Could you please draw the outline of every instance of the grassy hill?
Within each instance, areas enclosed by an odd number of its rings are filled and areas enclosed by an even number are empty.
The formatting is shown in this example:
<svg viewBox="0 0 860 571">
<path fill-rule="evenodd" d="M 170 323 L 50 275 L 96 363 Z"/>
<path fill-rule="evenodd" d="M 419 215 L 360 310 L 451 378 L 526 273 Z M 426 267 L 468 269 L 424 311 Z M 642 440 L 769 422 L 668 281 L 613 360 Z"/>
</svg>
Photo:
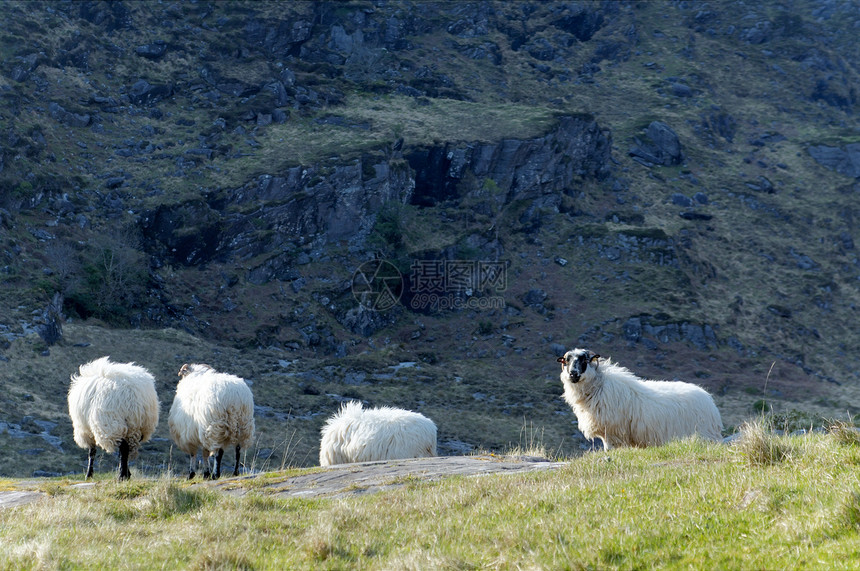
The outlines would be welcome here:
<svg viewBox="0 0 860 571">
<path fill-rule="evenodd" d="M 145 365 L 155 373 L 165 413 L 177 371 L 184 362 L 201 361 L 243 376 L 253 383 L 261 435 L 247 463 L 264 468 L 315 464 L 318 428 L 344 397 L 417 409 L 438 421 L 442 451 L 500 450 L 540 432 L 548 449 L 565 458 L 587 449 L 561 396 L 555 361 L 561 347 L 586 346 L 646 377 L 694 381 L 714 393 L 728 431 L 764 409 L 820 422 L 856 414 L 858 398 L 857 177 L 820 164 L 808 151 L 813 145 L 844 150 L 859 142 L 857 17 L 848 5 L 828 0 L 796 0 L 748 5 L 695 2 L 471 3 L 380 2 L 52 3 L 4 2 L 0 51 L 0 450 L 14 457 L 0 475 L 62 474 L 79 469 L 84 457 L 73 445 L 64 399 L 69 375 L 81 362 L 104 354 Z M 465 170 L 443 199 L 420 201 L 406 195 L 419 176 L 417 158 L 551 139 L 565 116 L 592 119 L 610 146 L 604 177 L 584 170 L 565 183 L 514 179 L 529 191 Z M 394 262 L 405 275 L 416 260 L 504 261 L 507 270 L 502 307 L 415 311 L 403 303 L 357 327 L 348 314 L 359 306 L 349 287 L 358 267 L 377 256 Z M 362 233 L 344 237 L 293 230 L 292 205 L 320 203 L 376 180 L 384 166 L 403 194 L 360 211 Z M 662 165 L 631 155 L 656 120 L 678 135 L 681 162 Z M 46 306 L 58 293 L 63 300 L 63 337 L 52 345 L 38 335 Z M 154 472 L 174 465 L 163 425 L 138 464 Z M 265 198 L 265 181 L 293 177 L 304 182 L 293 195 Z M 156 235 L 154 219 L 171 228 Z"/>
<path fill-rule="evenodd" d="M 297 472 L 269 473 L 231 483 L 233 495 L 163 476 L 122 483 L 100 480 L 90 489 L 73 488 L 74 479 L 53 479 L 24 485 L 47 492 L 48 497 L 24 507 L 0 511 L 4 534 L 0 562 L 10 568 L 178 567 L 196 569 L 229 568 L 233 569 L 448 568 L 624 569 L 637 568 L 854 568 L 860 508 L 858 498 L 856 433 L 838 430 L 801 437 L 774 436 L 758 427 L 749 429 L 736 446 L 708 445 L 689 440 L 649 450 L 614 450 L 610 455 L 588 454 L 555 471 L 451 478 L 431 483 L 412 476 L 390 491 L 343 499 L 281 499 L 266 485 Z"/>
</svg>

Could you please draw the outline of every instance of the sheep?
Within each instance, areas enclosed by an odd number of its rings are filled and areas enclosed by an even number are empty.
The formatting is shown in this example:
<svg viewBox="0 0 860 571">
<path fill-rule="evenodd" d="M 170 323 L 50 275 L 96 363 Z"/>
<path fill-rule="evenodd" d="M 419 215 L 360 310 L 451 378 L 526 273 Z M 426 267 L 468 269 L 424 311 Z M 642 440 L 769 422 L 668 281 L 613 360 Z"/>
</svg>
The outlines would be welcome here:
<svg viewBox="0 0 860 571">
<path fill-rule="evenodd" d="M 708 440 L 721 441 L 722 423 L 720 414 L 710 394 L 697 385 L 681 382 L 642 380 L 628 370 L 588 350 L 576 348 L 557 359 L 562 368 L 560 377 L 564 388 L 563 398 L 572 408 L 579 422 L 579 428 L 586 438 L 600 437 L 605 449 L 627 446 L 636 447 L 659 446 L 671 440 L 696 434 Z"/>
<path fill-rule="evenodd" d="M 232 476 L 237 476 L 239 472 L 241 448 L 249 446 L 255 431 L 253 394 L 245 381 L 239 376 L 218 372 L 206 364 L 184 364 L 179 371 L 180 378 L 168 418 L 168 424 L 171 438 L 181 450 L 190 456 L 190 466 L 189 479 L 194 479 L 198 448 L 202 450 L 204 465 L 203 479 L 219 479 L 221 474 L 221 463 L 225 448 L 235 447 L 236 460 Z M 215 462 L 214 471 L 210 472 L 210 460 L 213 455 Z"/>
<path fill-rule="evenodd" d="M 329 418 L 323 428 L 320 449 L 320 466 L 326 466 L 348 463 L 435 456 L 437 428 L 433 422 L 422 414 L 392 407 L 386 407 L 364 410 L 361 402 L 352 401 L 343 405 L 338 413 Z"/>
<path fill-rule="evenodd" d="M 69 413 L 73 424 L 75 442 L 82 448 L 88 449 L 87 480 L 92 477 L 97 446 L 112 454 L 119 448 L 120 461 L 118 477 L 120 481 L 130 479 L 128 461 L 137 457 L 140 445 L 150 439 L 158 424 L 160 403 L 155 389 L 155 378 L 144 368 L 133 363 L 114 363 L 106 356 L 80 366 L 78 374 L 72 374 L 68 398 Z"/>
</svg>

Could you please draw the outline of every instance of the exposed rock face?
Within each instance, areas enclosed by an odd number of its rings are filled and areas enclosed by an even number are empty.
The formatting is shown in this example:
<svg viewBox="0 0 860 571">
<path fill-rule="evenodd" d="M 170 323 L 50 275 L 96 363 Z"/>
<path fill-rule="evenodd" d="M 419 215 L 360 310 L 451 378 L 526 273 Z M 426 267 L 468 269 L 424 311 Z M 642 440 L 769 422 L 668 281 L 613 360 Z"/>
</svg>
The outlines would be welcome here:
<svg viewBox="0 0 860 571">
<path fill-rule="evenodd" d="M 141 229 L 149 252 L 175 264 L 184 265 L 193 265 L 215 259 L 220 250 L 221 215 L 203 200 L 196 200 L 177 205 L 164 205 L 144 214 L 141 219 Z"/>
<path fill-rule="evenodd" d="M 400 159 L 372 164 L 359 160 L 351 164 L 329 167 L 293 168 L 278 176 L 263 175 L 248 185 L 228 192 L 228 201 L 237 205 L 260 203 L 260 209 L 248 216 L 264 221 L 266 228 L 287 239 L 306 243 L 315 242 L 323 244 L 346 240 L 360 243 L 365 239 L 375 220 L 375 216 L 383 204 L 391 201 L 408 202 L 414 187 L 414 179 L 407 165 Z M 281 203 L 263 208 L 263 204 Z"/>
<path fill-rule="evenodd" d="M 397 150 L 389 160 L 358 159 L 350 163 L 291 168 L 276 175 L 263 175 L 239 188 L 213 193 L 205 198 L 172 205 L 163 205 L 142 215 L 141 224 L 146 250 L 159 260 L 181 265 L 195 265 L 212 261 L 265 259 L 252 267 L 246 276 L 252 283 L 264 283 L 273 279 L 294 280 L 300 276 L 296 268 L 301 247 L 319 247 L 341 242 L 362 249 L 381 208 L 388 202 L 430 205 L 442 201 L 490 193 L 487 199 L 501 204 L 520 199 L 541 200 L 572 187 L 579 178 L 603 179 L 609 175 L 610 138 L 590 116 L 563 117 L 556 128 L 545 136 L 527 140 L 508 139 L 494 144 L 479 143 L 414 149 L 404 161 Z M 485 180 L 493 180 L 493 191 L 487 193 Z M 476 182 L 473 186 L 461 185 L 464 179 Z"/>
<path fill-rule="evenodd" d="M 147 251 L 161 259 L 182 265 L 195 265 L 212 261 L 224 261 L 234 257 L 246 260 L 268 253 L 272 255 L 250 271 L 248 278 L 255 283 L 264 283 L 272 279 L 294 279 L 299 276 L 290 269 L 298 247 L 305 244 L 324 245 L 344 240 L 354 245 L 362 245 L 375 221 L 377 213 L 386 202 L 408 202 L 414 187 L 414 177 L 402 158 L 376 163 L 359 160 L 347 165 L 296 167 L 276 176 L 264 174 L 243 187 L 210 195 L 207 199 L 162 206 L 141 216 L 141 225 Z M 228 213 L 226 208 L 231 205 L 242 206 L 243 214 Z"/>
<path fill-rule="evenodd" d="M 708 324 L 699 324 L 686 322 L 652 323 L 658 320 L 649 315 L 640 315 L 628 319 L 622 326 L 625 339 L 632 344 L 640 342 L 650 348 L 656 348 L 655 340 L 661 343 L 679 342 L 684 341 L 703 351 L 718 347 L 717 338 L 713 327 Z"/>
<path fill-rule="evenodd" d="M 414 204 L 428 206 L 447 200 L 461 198 L 467 193 L 480 193 L 483 181 L 490 178 L 501 192 L 497 193 L 497 199 L 506 202 L 519 199 L 536 198 L 544 194 L 558 192 L 571 187 L 578 178 L 605 179 L 609 174 L 609 159 L 611 147 L 611 136 L 600 129 L 591 116 L 563 117 L 554 131 L 542 137 L 528 140 L 509 139 L 490 144 L 475 143 L 418 149 L 405 155 L 415 172 L 416 184 L 412 200 Z M 462 188 L 461 183 L 469 172 L 480 185 L 476 188 Z"/>
</svg>

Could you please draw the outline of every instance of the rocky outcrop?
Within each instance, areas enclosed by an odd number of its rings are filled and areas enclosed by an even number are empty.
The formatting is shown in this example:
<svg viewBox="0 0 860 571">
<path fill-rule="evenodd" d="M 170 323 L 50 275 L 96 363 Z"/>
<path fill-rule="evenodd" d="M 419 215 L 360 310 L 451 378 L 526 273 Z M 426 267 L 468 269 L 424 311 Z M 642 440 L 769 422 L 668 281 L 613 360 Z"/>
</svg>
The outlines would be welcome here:
<svg viewBox="0 0 860 571">
<path fill-rule="evenodd" d="M 361 247 L 371 230 L 381 207 L 388 202 L 408 202 L 414 187 L 412 172 L 402 159 L 382 160 L 359 159 L 351 163 L 292 168 L 278 175 L 262 175 L 242 187 L 210 194 L 204 198 L 171 205 L 163 205 L 142 215 L 140 223 L 147 251 L 163 261 L 183 266 L 233 259 L 253 261 L 247 277 L 254 283 L 264 283 L 272 279 L 294 279 L 298 275 L 291 269 L 301 246 L 320 246 L 345 241 L 356 247 Z"/>
<path fill-rule="evenodd" d="M 448 144 L 436 147 L 416 149 L 404 155 L 415 172 L 415 191 L 412 197 L 413 204 L 428 206 L 448 200 L 486 195 L 486 180 L 492 180 L 492 199 L 503 203 L 523 199 L 533 199 L 549 193 L 560 192 L 573 186 L 576 180 L 583 178 L 606 179 L 610 171 L 611 136 L 600 128 L 591 116 L 585 115 L 563 117 L 553 131 L 542 137 L 526 140 L 508 139 L 495 143 Z M 476 181 L 472 186 L 464 185 L 465 180 Z"/>
<path fill-rule="evenodd" d="M 569 189 L 581 178 L 603 179 L 609 175 L 610 136 L 589 116 L 562 117 L 556 128 L 545 136 L 527 140 L 509 139 L 496 143 L 448 144 L 437 147 L 412 149 L 402 158 L 398 149 L 387 159 L 366 156 L 345 164 L 325 164 L 291 168 L 277 175 L 265 174 L 238 188 L 211 193 L 205 197 L 171 205 L 163 205 L 142 215 L 140 223 L 147 251 L 163 263 L 194 265 L 215 261 L 246 260 L 249 267 L 246 278 L 255 283 L 264 283 L 273 279 L 294 280 L 300 276 L 296 269 L 301 250 L 344 242 L 354 249 L 362 249 L 382 207 L 389 202 L 429 205 L 445 200 L 479 196 L 503 204 L 514 200 L 537 199 Z M 472 186 L 463 185 L 463 180 L 480 181 Z M 491 180 L 493 191 L 487 191 L 487 180 Z"/>
<path fill-rule="evenodd" d="M 691 323 L 686 321 L 680 322 L 665 321 L 650 315 L 645 314 L 629 318 L 623 325 L 622 328 L 625 339 L 632 345 L 640 342 L 650 349 L 657 348 L 657 343 L 686 342 L 700 350 L 705 351 L 717 348 L 717 338 L 713 327 L 708 324 Z"/>
</svg>

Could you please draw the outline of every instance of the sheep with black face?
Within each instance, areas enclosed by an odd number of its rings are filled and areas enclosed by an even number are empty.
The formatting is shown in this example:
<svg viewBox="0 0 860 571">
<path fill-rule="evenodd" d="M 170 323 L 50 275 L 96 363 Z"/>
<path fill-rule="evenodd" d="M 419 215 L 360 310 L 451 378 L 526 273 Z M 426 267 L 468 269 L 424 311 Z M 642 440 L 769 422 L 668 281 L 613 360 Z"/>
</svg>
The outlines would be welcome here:
<svg viewBox="0 0 860 571">
<path fill-rule="evenodd" d="M 580 431 L 589 439 L 600 438 L 606 450 L 612 447 L 636 447 L 659 446 L 671 440 L 696 435 L 708 440 L 721 441 L 722 423 L 720 414 L 710 394 L 700 387 L 686 382 L 643 380 L 628 370 L 589 350 L 576 348 L 556 360 L 561 364 L 561 379 L 564 389 L 563 398 L 572 408 L 578 420 Z"/>
</svg>

